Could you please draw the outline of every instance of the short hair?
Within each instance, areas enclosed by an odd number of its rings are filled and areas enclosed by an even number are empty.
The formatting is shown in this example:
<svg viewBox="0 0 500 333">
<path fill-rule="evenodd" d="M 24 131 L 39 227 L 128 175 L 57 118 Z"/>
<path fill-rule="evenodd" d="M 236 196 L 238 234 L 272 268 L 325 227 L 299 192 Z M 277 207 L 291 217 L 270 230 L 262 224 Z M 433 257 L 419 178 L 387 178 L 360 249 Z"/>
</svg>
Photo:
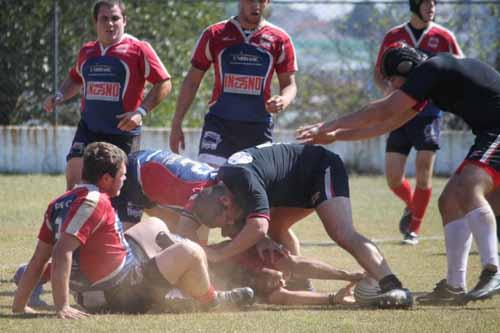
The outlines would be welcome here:
<svg viewBox="0 0 500 333">
<path fill-rule="evenodd" d="M 215 227 L 214 222 L 217 216 L 221 214 L 224 209 L 224 207 L 220 199 L 222 196 L 227 194 L 227 188 L 223 183 L 219 183 L 212 186 L 206 188 L 199 192 L 194 199 L 192 207 L 190 211 L 196 221 L 211 228 Z"/>
<path fill-rule="evenodd" d="M 98 14 L 101 7 L 104 6 L 111 8 L 117 4 L 120 9 L 123 17 L 126 17 L 126 11 L 125 4 L 120 0 L 98 0 L 100 1 L 96 1 L 93 7 L 92 14 L 95 21 L 97 21 Z"/>
<path fill-rule="evenodd" d="M 112 144 L 105 142 L 95 142 L 90 144 L 84 149 L 83 162 L 82 179 L 92 184 L 97 184 L 100 179 L 103 175 L 108 174 L 115 177 L 122 165 L 127 162 L 127 157 L 123 150 Z"/>
</svg>

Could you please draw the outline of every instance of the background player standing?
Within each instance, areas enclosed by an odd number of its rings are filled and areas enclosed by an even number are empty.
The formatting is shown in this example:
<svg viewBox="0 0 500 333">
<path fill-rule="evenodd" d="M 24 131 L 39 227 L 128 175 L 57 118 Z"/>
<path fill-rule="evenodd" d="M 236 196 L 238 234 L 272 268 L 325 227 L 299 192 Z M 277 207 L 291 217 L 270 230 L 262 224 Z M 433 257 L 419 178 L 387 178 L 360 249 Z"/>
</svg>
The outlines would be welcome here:
<svg viewBox="0 0 500 333">
<path fill-rule="evenodd" d="M 119 0 L 103 0 L 96 2 L 93 8 L 93 20 L 97 34 L 97 40 L 87 43 L 81 48 L 75 65 L 56 93 L 46 98 L 43 108 L 50 113 L 55 107 L 82 91 L 81 110 L 81 119 L 78 125 L 67 160 L 66 175 L 68 190 L 81 181 L 82 157 L 85 146 L 96 141 L 110 142 L 122 149 L 126 154 L 139 149 L 142 119 L 170 93 L 171 89 L 170 77 L 163 64 L 149 43 L 137 39 L 124 31 L 127 23 L 124 3 Z M 154 85 L 144 98 L 144 88 L 146 80 Z"/>
<path fill-rule="evenodd" d="M 431 198 L 432 186 L 431 182 L 436 151 L 439 147 L 441 111 L 434 104 L 429 103 L 423 112 L 413 119 L 399 128 L 391 132 L 387 140 L 385 169 L 388 186 L 406 205 L 400 224 L 400 230 L 404 237 L 403 243 L 414 245 L 418 243 L 418 234 L 427 207 Z M 436 10 L 436 0 L 409 0 L 410 10 L 412 14 L 409 22 L 392 28 L 385 36 L 379 51 L 376 66 L 374 72 L 374 80 L 378 88 L 386 94 L 390 91 L 390 84 L 384 79 L 380 68 L 384 51 L 394 42 L 404 42 L 411 46 L 433 54 L 440 52 L 448 52 L 460 57 L 464 56 L 452 32 L 433 22 Z M 414 192 L 405 175 L 405 168 L 408 155 L 413 146 L 416 150 L 416 184 Z"/>
</svg>

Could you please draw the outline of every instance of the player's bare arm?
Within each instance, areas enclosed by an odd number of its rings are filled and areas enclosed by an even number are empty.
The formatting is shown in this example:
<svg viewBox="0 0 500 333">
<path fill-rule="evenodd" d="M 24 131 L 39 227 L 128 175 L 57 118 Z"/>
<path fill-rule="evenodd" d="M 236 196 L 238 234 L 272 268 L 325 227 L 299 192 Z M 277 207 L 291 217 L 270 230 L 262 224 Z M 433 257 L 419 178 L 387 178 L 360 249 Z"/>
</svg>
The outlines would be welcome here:
<svg viewBox="0 0 500 333">
<path fill-rule="evenodd" d="M 280 89 L 280 95 L 275 95 L 268 99 L 265 106 L 267 111 L 270 113 L 278 113 L 285 110 L 293 100 L 295 97 L 297 92 L 297 88 L 295 80 L 295 75 L 293 71 L 289 73 L 281 73 L 277 75 L 279 83 Z"/>
<path fill-rule="evenodd" d="M 205 72 L 194 67 L 191 67 L 186 76 L 182 84 L 177 101 L 175 113 L 172 120 L 170 139 L 170 149 L 175 153 L 179 153 L 179 151 L 185 149 L 185 143 L 184 134 L 182 130 L 182 122 L 192 103 L 196 95 Z"/>
<path fill-rule="evenodd" d="M 65 233 L 63 233 L 55 245 L 53 253 L 52 274 L 52 290 L 57 316 L 62 319 L 80 319 L 89 316 L 88 314 L 77 309 L 71 307 L 69 301 L 69 285 L 73 253 L 80 245 L 79 240 L 73 236 Z"/>
<path fill-rule="evenodd" d="M 170 79 L 166 79 L 153 85 L 151 89 L 145 97 L 140 106 L 135 112 L 127 112 L 117 116 L 120 120 L 121 119 L 117 126 L 120 129 L 124 131 L 131 131 L 137 127 L 142 125 L 142 121 L 146 114 L 152 110 L 157 106 L 170 94 L 172 87 Z"/>
<path fill-rule="evenodd" d="M 266 236 L 269 225 L 267 219 L 263 218 L 248 218 L 244 227 L 238 235 L 226 245 L 217 249 L 207 248 L 206 251 L 208 260 L 214 262 L 218 262 L 236 255 L 255 245 L 260 240 Z"/>
<path fill-rule="evenodd" d="M 358 136 L 368 138 L 362 131 L 356 132 L 350 132 L 345 130 L 357 130 L 375 128 L 382 125 L 386 131 L 394 129 L 415 116 L 416 112 L 410 111 L 406 111 L 416 104 L 415 100 L 400 90 L 396 90 L 388 96 L 382 99 L 371 102 L 363 107 L 358 111 L 347 115 L 338 119 L 311 127 L 299 128 L 297 132 L 297 139 L 303 142 L 312 143 L 325 143 L 330 138 L 332 142 L 340 139 L 335 135 L 331 135 L 328 139 L 327 134 L 340 129 L 345 131 L 344 135 L 344 139 L 349 139 L 349 135 Z M 372 134 L 377 133 L 382 134 L 379 128 L 376 132 L 372 132 Z"/>
<path fill-rule="evenodd" d="M 43 109 L 47 112 L 52 112 L 55 106 L 61 104 L 65 101 L 73 97 L 79 93 L 81 89 L 82 85 L 69 77 L 67 77 L 63 82 L 59 90 L 53 95 L 47 96 L 43 103 Z"/>
<path fill-rule="evenodd" d="M 12 306 L 13 313 L 36 313 L 36 311 L 27 305 L 31 294 L 39 281 L 52 254 L 52 245 L 46 243 L 42 241 L 38 241 L 36 248 L 26 270 L 22 276 L 19 282 Z"/>
</svg>

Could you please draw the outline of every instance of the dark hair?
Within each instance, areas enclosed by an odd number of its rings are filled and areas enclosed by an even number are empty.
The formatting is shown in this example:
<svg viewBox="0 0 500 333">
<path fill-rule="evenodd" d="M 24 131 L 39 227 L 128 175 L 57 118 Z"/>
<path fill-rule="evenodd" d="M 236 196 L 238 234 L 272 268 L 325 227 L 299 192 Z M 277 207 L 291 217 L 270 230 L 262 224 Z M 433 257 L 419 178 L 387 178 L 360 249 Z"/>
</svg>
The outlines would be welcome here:
<svg viewBox="0 0 500 333">
<path fill-rule="evenodd" d="M 424 61 L 428 58 L 427 54 L 421 51 L 407 45 L 407 44 L 399 42 L 391 45 L 387 48 L 383 54 L 381 64 L 381 73 L 386 78 L 397 75 L 399 76 L 408 77 L 415 67 Z"/>
<path fill-rule="evenodd" d="M 424 20 L 420 11 L 420 7 L 422 3 L 425 0 L 409 0 L 409 5 L 411 13 L 412 12 L 416 15 L 421 19 Z M 436 1 L 438 0 L 434 0 L 434 3 L 438 2 Z"/>
<path fill-rule="evenodd" d="M 226 186 L 222 183 L 218 183 L 218 184 L 208 187 L 199 192 L 194 199 L 193 205 L 191 211 L 191 213 L 198 222 L 209 227 L 214 227 L 214 222 L 216 217 L 220 215 L 224 209 L 224 207 L 220 200 L 220 198 L 226 194 L 227 190 Z"/>
<path fill-rule="evenodd" d="M 95 3 L 93 7 L 92 14 L 95 21 L 97 21 L 98 14 L 101 7 L 104 6 L 111 8 L 116 5 L 118 5 L 121 11 L 123 17 L 126 17 L 126 11 L 125 4 L 120 0 L 100 0 L 96 2 Z"/>
<path fill-rule="evenodd" d="M 108 174 L 114 178 L 124 162 L 125 164 L 128 158 L 121 149 L 112 144 L 104 142 L 95 142 L 90 144 L 84 149 L 83 162 L 82 179 L 92 184 L 97 184 L 100 179 L 103 175 Z"/>
</svg>

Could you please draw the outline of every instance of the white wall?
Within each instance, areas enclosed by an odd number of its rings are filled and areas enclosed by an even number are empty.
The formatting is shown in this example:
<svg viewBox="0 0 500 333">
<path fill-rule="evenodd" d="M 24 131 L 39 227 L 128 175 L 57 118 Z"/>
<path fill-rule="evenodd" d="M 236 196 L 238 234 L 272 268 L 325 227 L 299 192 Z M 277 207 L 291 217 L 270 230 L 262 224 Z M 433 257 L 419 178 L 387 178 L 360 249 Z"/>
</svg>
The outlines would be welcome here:
<svg viewBox="0 0 500 333">
<path fill-rule="evenodd" d="M 62 126 L 56 127 L 28 127 L 0 126 L 0 172 L 17 173 L 63 173 L 65 168 L 65 158 L 73 138 L 75 128 Z M 361 172 L 383 173 L 384 167 L 385 137 L 380 137 L 374 139 L 356 142 L 339 142 L 327 147 L 340 155 L 349 168 Z M 463 159 L 472 143 L 474 138 L 470 132 L 443 132 L 441 138 L 442 149 L 438 152 L 435 167 L 435 174 L 448 175 L 453 172 Z M 143 133 L 141 148 L 169 149 L 168 140 L 169 131 L 164 129 L 146 128 Z M 185 130 L 186 144 L 185 155 L 196 159 L 200 129 Z M 275 142 L 294 142 L 294 132 L 290 130 L 284 131 L 275 131 Z M 414 152 L 412 152 L 408 165 L 408 175 L 414 175 Z"/>
</svg>

